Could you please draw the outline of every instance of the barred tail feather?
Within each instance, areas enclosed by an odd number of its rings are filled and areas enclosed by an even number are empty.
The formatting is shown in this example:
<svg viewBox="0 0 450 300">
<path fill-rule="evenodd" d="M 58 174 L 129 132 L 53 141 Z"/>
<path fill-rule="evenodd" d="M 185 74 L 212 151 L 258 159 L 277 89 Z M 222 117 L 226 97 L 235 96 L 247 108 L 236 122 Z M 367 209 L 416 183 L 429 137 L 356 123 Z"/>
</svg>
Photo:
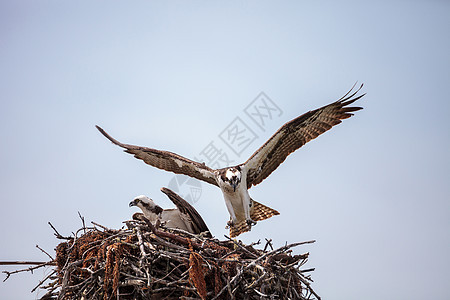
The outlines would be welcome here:
<svg viewBox="0 0 450 300">
<path fill-rule="evenodd" d="M 230 227 L 230 237 L 233 238 L 245 232 L 247 232 L 251 230 L 251 226 L 247 224 L 246 220 L 244 220 Z"/>
<path fill-rule="evenodd" d="M 250 216 L 253 221 L 261 221 L 269 218 L 275 215 L 279 215 L 280 213 L 274 209 L 273 209 L 258 202 L 252 199 L 252 205 L 250 213 Z"/>
<path fill-rule="evenodd" d="M 252 205 L 251 209 L 250 214 L 251 219 L 255 222 L 264 220 L 269 218 L 275 215 L 281 214 L 277 211 L 258 202 L 252 199 Z M 230 237 L 235 237 L 243 233 L 251 230 L 251 226 L 247 224 L 246 219 L 230 227 Z"/>
</svg>

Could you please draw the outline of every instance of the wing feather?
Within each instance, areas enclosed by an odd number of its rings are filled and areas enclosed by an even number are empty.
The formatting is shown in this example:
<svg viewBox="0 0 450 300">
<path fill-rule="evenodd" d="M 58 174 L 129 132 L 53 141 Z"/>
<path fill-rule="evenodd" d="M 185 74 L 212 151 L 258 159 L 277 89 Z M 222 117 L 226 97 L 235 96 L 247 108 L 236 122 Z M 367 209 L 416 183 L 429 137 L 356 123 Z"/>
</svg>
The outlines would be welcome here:
<svg viewBox="0 0 450 300">
<path fill-rule="evenodd" d="M 261 182 L 266 178 L 286 159 L 288 155 L 295 151 L 311 140 L 322 134 L 341 122 L 341 120 L 351 117 L 355 111 L 362 109 L 362 107 L 347 107 L 365 95 L 365 94 L 356 96 L 363 86 L 362 84 L 359 88 L 354 91 L 354 87 L 341 98 L 333 103 L 312 111 L 306 113 L 286 123 L 261 147 L 243 164 L 247 167 L 247 184 L 248 188 Z"/>
<path fill-rule="evenodd" d="M 100 127 L 96 125 L 96 128 L 108 139 L 114 144 L 126 149 L 124 151 L 133 155 L 138 159 L 143 160 L 146 164 L 168 171 L 178 174 L 183 174 L 209 183 L 214 185 L 218 185 L 215 178 L 214 170 L 201 163 L 196 162 L 174 153 L 167 151 L 163 151 L 155 149 L 121 143 L 113 138 Z"/>
<path fill-rule="evenodd" d="M 177 194 L 171 190 L 163 187 L 161 191 L 166 194 L 169 198 L 177 207 L 181 214 L 189 217 L 185 219 L 188 219 L 191 223 L 193 230 L 195 234 L 199 234 L 203 232 L 209 232 L 209 229 L 204 221 L 200 215 L 195 208 Z M 213 237 L 210 235 L 209 233 L 209 237 Z"/>
</svg>

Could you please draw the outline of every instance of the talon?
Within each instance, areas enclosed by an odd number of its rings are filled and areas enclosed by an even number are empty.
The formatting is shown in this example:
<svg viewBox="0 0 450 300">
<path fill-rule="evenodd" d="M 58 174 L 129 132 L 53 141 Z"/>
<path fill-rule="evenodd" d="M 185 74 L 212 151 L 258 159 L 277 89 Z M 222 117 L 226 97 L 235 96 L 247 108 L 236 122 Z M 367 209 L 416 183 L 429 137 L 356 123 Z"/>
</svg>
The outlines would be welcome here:
<svg viewBox="0 0 450 300">
<path fill-rule="evenodd" d="M 256 222 L 251 219 L 247 219 L 246 221 L 247 225 L 251 227 L 252 226 L 256 225 L 258 223 Z"/>
<path fill-rule="evenodd" d="M 234 222 L 231 220 L 230 219 L 227 223 L 226 227 L 224 228 L 227 229 L 228 229 L 234 226 Z"/>
</svg>

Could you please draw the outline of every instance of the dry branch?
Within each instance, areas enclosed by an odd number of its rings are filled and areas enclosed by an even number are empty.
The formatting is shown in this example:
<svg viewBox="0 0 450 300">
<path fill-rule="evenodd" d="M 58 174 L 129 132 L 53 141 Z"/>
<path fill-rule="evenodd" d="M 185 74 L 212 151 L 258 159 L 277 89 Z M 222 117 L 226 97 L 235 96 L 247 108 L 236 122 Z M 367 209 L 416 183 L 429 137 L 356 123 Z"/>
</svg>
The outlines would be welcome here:
<svg viewBox="0 0 450 300">
<path fill-rule="evenodd" d="M 64 237 L 49 223 L 55 232 L 57 238 L 65 240 L 56 247 L 56 259 L 30 268 L 13 272 L 6 272 L 8 279 L 11 274 L 43 266 L 55 265 L 54 270 L 35 287 L 43 289 L 47 292 L 41 299 L 223 299 L 321 299 L 310 286 L 311 278 L 302 274 L 314 269 L 299 270 L 307 262 L 308 254 L 292 255 L 292 248 L 315 241 L 290 244 L 273 250 L 272 240 L 266 240 L 264 250 L 254 248 L 258 243 L 247 245 L 227 237 L 225 241 L 195 235 L 181 231 L 155 227 L 149 222 L 131 220 L 126 222 L 127 229 L 114 230 L 93 222 L 94 227 L 85 227 L 84 219 L 80 216 L 83 226 L 73 237 Z M 39 248 L 42 252 L 51 257 L 48 253 Z M 269 247 L 272 251 L 265 251 Z"/>
</svg>

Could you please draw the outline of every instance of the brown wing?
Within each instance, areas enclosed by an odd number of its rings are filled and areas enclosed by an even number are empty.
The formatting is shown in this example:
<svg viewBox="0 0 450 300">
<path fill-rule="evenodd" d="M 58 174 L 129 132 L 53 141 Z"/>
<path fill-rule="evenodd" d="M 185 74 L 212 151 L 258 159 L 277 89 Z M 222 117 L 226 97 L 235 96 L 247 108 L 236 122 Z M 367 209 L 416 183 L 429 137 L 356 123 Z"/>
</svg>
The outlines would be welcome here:
<svg viewBox="0 0 450 300">
<path fill-rule="evenodd" d="M 178 174 L 183 174 L 209 183 L 218 186 L 212 169 L 203 164 L 193 161 L 174 153 L 167 151 L 163 151 L 145 147 L 125 144 L 119 142 L 113 138 L 100 127 L 96 125 L 96 128 L 107 138 L 113 143 L 125 149 L 124 151 L 133 155 L 137 158 L 142 160 L 146 163 L 157 168 L 172 172 Z"/>
<path fill-rule="evenodd" d="M 358 95 L 357 94 L 363 86 L 362 84 L 357 90 L 352 93 L 353 88 L 340 99 L 335 102 L 315 110 L 306 113 L 296 118 L 285 124 L 260 148 L 247 160 L 244 164 L 247 169 L 247 184 L 248 188 L 261 182 L 267 177 L 286 159 L 288 155 L 298 149 L 311 140 L 330 129 L 335 125 L 341 123 L 341 120 L 351 117 L 353 112 L 362 109 L 361 107 L 347 107 L 351 104 L 366 94 Z"/>
<path fill-rule="evenodd" d="M 185 215 L 190 221 L 195 234 L 199 234 L 203 232 L 208 232 L 207 236 L 212 237 L 210 233 L 209 229 L 200 215 L 195 208 L 177 194 L 171 190 L 163 187 L 161 191 L 166 194 L 169 198 L 177 207 L 181 214 Z"/>
</svg>

